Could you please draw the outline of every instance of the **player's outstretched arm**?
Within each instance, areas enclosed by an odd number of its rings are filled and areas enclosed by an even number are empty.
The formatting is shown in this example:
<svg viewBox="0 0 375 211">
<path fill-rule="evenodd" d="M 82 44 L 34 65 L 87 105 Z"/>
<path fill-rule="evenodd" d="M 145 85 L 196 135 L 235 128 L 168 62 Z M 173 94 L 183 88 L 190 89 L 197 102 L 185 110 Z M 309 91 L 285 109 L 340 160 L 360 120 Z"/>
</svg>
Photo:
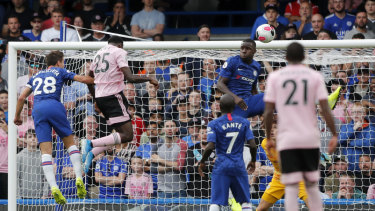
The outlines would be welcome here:
<svg viewBox="0 0 375 211">
<path fill-rule="evenodd" d="M 132 72 L 129 67 L 122 67 L 121 69 L 123 72 L 125 79 L 127 82 L 134 83 L 138 83 L 149 82 L 154 85 L 156 90 L 160 87 L 159 86 L 158 81 L 154 78 L 146 76 L 142 76 L 134 75 Z"/>
<path fill-rule="evenodd" d="M 230 79 L 229 78 L 225 78 L 220 76 L 218 80 L 217 87 L 219 90 L 225 94 L 228 94 L 232 96 L 235 100 L 235 102 L 241 109 L 246 110 L 247 110 L 247 105 L 244 100 L 236 95 L 232 92 L 231 92 L 227 86 L 228 83 Z"/>
<path fill-rule="evenodd" d="M 248 140 L 246 145 L 250 148 L 251 160 L 248 165 L 247 168 L 249 174 L 252 174 L 255 170 L 256 155 L 257 149 L 256 144 L 254 139 L 250 139 L 252 140 Z"/>
<path fill-rule="evenodd" d="M 320 107 L 322 111 L 322 115 L 324 118 L 332 134 L 332 137 L 329 143 L 328 148 L 328 153 L 331 154 L 335 151 L 337 145 L 337 141 L 338 139 L 333 117 L 331 113 L 331 110 L 328 104 L 328 100 L 326 99 L 324 99 L 319 101 Z"/>
<path fill-rule="evenodd" d="M 271 131 L 273 120 L 273 115 L 275 107 L 275 103 L 267 102 L 265 102 L 265 110 L 263 115 L 264 117 L 264 123 L 266 130 L 266 136 L 268 140 L 272 139 L 271 138 Z M 269 140 L 266 145 L 269 146 L 268 142 L 269 143 L 271 143 Z M 273 146 L 271 145 L 270 145 L 271 148 Z"/>
<path fill-rule="evenodd" d="M 200 162 L 200 164 L 198 168 L 198 171 L 201 177 L 205 177 L 203 170 L 205 167 L 205 163 L 208 159 L 212 152 L 215 148 L 215 144 L 213 142 L 209 142 L 207 146 L 206 147 L 206 148 L 203 153 L 202 158 Z"/>
<path fill-rule="evenodd" d="M 73 79 L 75 81 L 76 81 L 87 84 L 94 84 L 94 78 L 93 78 L 89 76 L 75 75 Z"/>
<path fill-rule="evenodd" d="M 30 94 L 32 93 L 32 89 L 28 87 L 26 87 L 18 99 L 16 107 L 16 111 L 15 115 L 14 124 L 19 125 L 23 124 L 22 123 L 22 119 L 20 117 L 21 112 L 25 103 L 25 101 Z"/>
</svg>

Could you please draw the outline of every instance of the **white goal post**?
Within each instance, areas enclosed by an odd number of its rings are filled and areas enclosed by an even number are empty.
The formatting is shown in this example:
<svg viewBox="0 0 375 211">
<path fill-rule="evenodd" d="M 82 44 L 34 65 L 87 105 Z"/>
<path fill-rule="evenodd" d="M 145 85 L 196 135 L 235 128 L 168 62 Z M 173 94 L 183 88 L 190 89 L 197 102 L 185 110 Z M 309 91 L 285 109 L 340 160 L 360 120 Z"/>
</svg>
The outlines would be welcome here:
<svg viewBox="0 0 375 211">
<path fill-rule="evenodd" d="M 17 195 L 16 197 L 17 177 L 16 152 L 17 144 L 17 128 L 13 121 L 15 115 L 17 99 L 17 50 L 97 50 L 106 45 L 106 42 L 9 42 L 8 50 L 9 56 L 9 63 L 8 70 L 9 78 L 8 82 L 9 92 L 8 104 L 9 106 L 8 144 L 8 210 L 17 210 Z M 141 41 L 143 42 L 124 42 L 124 50 L 187 50 L 192 49 L 213 50 L 218 49 L 239 50 L 242 41 L 209 41 L 205 42 L 197 41 L 175 41 L 153 42 Z M 299 42 L 306 48 L 364 48 L 368 49 L 375 48 L 375 39 L 369 40 L 323 40 L 317 41 L 305 40 L 275 41 L 266 44 L 257 41 L 257 49 L 266 49 L 264 50 L 273 49 L 285 49 L 291 42 Z"/>
</svg>

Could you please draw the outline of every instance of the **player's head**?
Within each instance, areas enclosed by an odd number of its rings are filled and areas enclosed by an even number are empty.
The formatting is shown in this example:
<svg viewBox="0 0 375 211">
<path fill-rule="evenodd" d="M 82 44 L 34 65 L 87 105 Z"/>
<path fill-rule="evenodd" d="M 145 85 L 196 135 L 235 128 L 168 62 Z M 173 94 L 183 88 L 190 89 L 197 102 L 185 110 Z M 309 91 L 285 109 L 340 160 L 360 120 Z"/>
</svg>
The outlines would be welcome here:
<svg viewBox="0 0 375 211">
<path fill-rule="evenodd" d="M 52 66 L 61 67 L 63 68 L 64 66 L 64 54 L 60 51 L 52 51 L 46 56 L 47 64 L 48 67 Z"/>
<path fill-rule="evenodd" d="M 287 48 L 286 57 L 286 61 L 287 59 L 288 63 L 300 63 L 305 59 L 304 52 L 304 47 L 300 44 L 296 42 L 292 42 Z"/>
<path fill-rule="evenodd" d="M 134 173 L 142 173 L 143 171 L 143 161 L 141 157 L 137 156 L 136 156 L 132 158 L 131 161 L 131 168 Z"/>
<path fill-rule="evenodd" d="M 109 44 L 113 45 L 120 48 L 123 48 L 123 42 L 122 38 L 121 38 L 117 36 L 113 36 L 109 38 L 108 43 Z"/>
<path fill-rule="evenodd" d="M 234 110 L 235 104 L 234 97 L 228 94 L 224 94 L 220 99 L 220 107 L 221 113 L 230 113 Z"/>
<path fill-rule="evenodd" d="M 242 41 L 240 49 L 240 56 L 242 60 L 250 61 L 252 60 L 254 55 L 256 52 L 256 44 L 254 40 L 250 39 L 246 39 Z"/>
</svg>

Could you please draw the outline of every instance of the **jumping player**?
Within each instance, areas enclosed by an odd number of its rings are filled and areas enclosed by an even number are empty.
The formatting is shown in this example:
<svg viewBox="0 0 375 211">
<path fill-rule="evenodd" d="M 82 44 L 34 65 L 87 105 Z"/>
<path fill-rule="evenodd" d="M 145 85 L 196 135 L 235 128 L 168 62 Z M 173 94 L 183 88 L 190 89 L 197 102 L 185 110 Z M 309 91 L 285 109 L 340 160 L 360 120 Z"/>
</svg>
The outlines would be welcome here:
<svg viewBox="0 0 375 211">
<path fill-rule="evenodd" d="M 242 204 L 242 210 L 251 210 L 250 197 L 250 192 L 247 168 L 250 174 L 255 170 L 256 148 L 254 137 L 250 129 L 250 123 L 247 119 L 232 114 L 235 107 L 235 100 L 230 94 L 224 94 L 220 100 L 220 107 L 222 116 L 209 122 L 207 130 L 207 141 L 209 142 L 202 156 L 198 170 L 201 176 L 204 177 L 203 170 L 205 166 L 205 163 L 213 150 L 216 147 L 217 158 L 215 162 L 212 174 L 211 201 L 210 211 L 220 211 L 220 206 L 227 206 L 228 202 L 229 188 L 230 188 L 236 201 Z M 246 168 L 243 157 L 243 151 L 245 143 L 250 146 L 251 161 Z"/>
<path fill-rule="evenodd" d="M 96 86 L 88 85 L 91 94 L 93 95 L 97 105 L 106 118 L 107 124 L 115 128 L 115 132 L 108 136 L 102 138 L 91 140 L 85 139 L 81 140 L 82 150 L 82 160 L 84 163 L 84 171 L 87 173 L 94 157 L 107 149 L 107 147 L 118 144 L 130 142 L 133 140 L 133 129 L 130 115 L 128 112 L 128 102 L 123 93 L 125 86 L 124 82 L 125 80 L 130 83 L 136 83 L 149 82 L 154 85 L 156 90 L 158 89 L 158 81 L 154 78 L 143 76 L 133 75 L 128 65 L 127 56 L 127 52 L 123 48 L 123 42 L 122 38 L 113 35 L 108 41 L 108 45 L 100 49 L 95 56 L 90 68 L 90 76 L 94 76 Z"/>
<path fill-rule="evenodd" d="M 77 196 L 83 199 L 86 195 L 85 187 L 82 179 L 82 175 L 80 151 L 74 143 L 72 131 L 66 115 L 66 111 L 62 103 L 60 102 L 61 92 L 64 82 L 68 80 L 73 80 L 88 84 L 94 84 L 94 78 L 87 76 L 81 76 L 64 69 L 64 53 L 57 51 L 53 51 L 46 56 L 48 69 L 40 71 L 31 77 L 24 90 L 19 97 L 16 108 L 16 112 L 14 122 L 17 125 L 21 125 L 22 121 L 20 114 L 26 99 L 32 92 L 34 95 L 34 107 L 32 112 L 32 116 L 34 121 L 36 134 L 41 152 L 43 170 L 46 178 L 51 188 L 52 194 L 58 204 L 65 204 L 66 200 L 60 191 L 56 182 L 52 159 L 52 127 L 58 135 L 62 138 L 64 145 L 68 152 L 73 166 L 76 177 Z"/>
<path fill-rule="evenodd" d="M 316 103 L 318 100 L 324 118 L 332 134 L 332 137 L 328 145 L 328 152 L 333 153 L 337 144 L 337 136 L 333 119 L 327 99 L 328 95 L 322 75 L 302 64 L 305 54 L 303 46 L 301 44 L 294 42 L 287 47 L 286 58 L 288 62 L 288 66 L 270 74 L 267 82 L 264 100 L 266 102 L 265 106 L 264 118 L 266 130 L 267 140 L 271 140 L 271 130 L 273 119 L 273 114 L 276 107 L 278 114 L 278 119 L 277 150 L 279 154 L 281 171 L 281 181 L 285 186 L 285 208 L 289 211 L 293 211 L 298 210 L 298 203 L 297 198 L 299 181 L 304 181 L 308 195 L 308 203 L 311 210 L 318 211 L 323 209 L 322 203 L 318 187 L 319 173 L 318 168 L 320 159 L 320 134 L 316 122 L 317 118 Z M 276 145 L 272 142 L 267 142 L 266 148 L 271 149 Z"/>
</svg>

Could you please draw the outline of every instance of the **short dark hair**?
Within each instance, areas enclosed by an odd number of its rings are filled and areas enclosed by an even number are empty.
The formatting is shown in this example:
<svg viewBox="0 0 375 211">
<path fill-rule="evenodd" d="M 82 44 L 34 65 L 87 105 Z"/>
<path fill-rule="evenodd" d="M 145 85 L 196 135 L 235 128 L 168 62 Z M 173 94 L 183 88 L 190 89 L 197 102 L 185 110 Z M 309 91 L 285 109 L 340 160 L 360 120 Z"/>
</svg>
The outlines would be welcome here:
<svg viewBox="0 0 375 211">
<path fill-rule="evenodd" d="M 156 124 L 158 128 L 160 128 L 158 123 L 154 121 L 146 121 L 146 128 L 147 128 L 151 125 Z"/>
<path fill-rule="evenodd" d="M 198 32 L 203 28 L 208 28 L 211 32 L 211 27 L 207 24 L 203 24 L 198 27 Z"/>
<path fill-rule="evenodd" d="M 341 79 L 334 79 L 330 80 L 327 84 L 328 92 L 331 93 L 332 93 L 332 85 L 339 85 L 343 88 L 342 89 L 346 90 L 346 83 Z"/>
<path fill-rule="evenodd" d="M 286 60 L 289 62 L 302 62 L 305 58 L 304 52 L 304 48 L 300 43 L 294 42 L 287 47 L 286 56 Z"/>
<path fill-rule="evenodd" d="M 160 33 L 153 35 L 152 38 L 154 41 L 156 37 L 160 37 L 161 42 L 162 41 L 166 40 L 164 39 L 164 35 Z"/>
<path fill-rule="evenodd" d="M 121 37 L 117 36 L 111 36 L 108 41 L 108 44 L 111 44 L 109 43 L 114 44 L 123 44 L 123 41 Z"/>
<path fill-rule="evenodd" d="M 17 18 L 18 22 L 20 22 L 19 17 L 14 14 L 12 14 L 8 17 L 8 21 L 10 18 Z"/>
<path fill-rule="evenodd" d="M 358 34 L 354 34 L 352 37 L 352 39 L 365 39 L 365 36 L 361 33 L 356 33 Z"/>
<path fill-rule="evenodd" d="M 61 8 L 57 8 L 53 9 L 53 11 L 51 13 L 52 16 L 52 13 L 58 13 L 62 14 L 63 17 L 64 15 L 64 10 Z"/>
<path fill-rule="evenodd" d="M 28 129 L 25 134 L 25 138 L 28 134 L 31 134 L 35 136 L 36 136 L 36 133 L 34 129 Z"/>
<path fill-rule="evenodd" d="M 255 48 L 256 48 L 256 42 L 254 40 L 250 39 L 246 39 L 241 42 L 243 42 L 252 43 Z"/>
<path fill-rule="evenodd" d="M 53 66 L 57 64 L 57 62 L 62 60 L 64 56 L 64 54 L 60 51 L 53 51 L 49 53 L 46 57 L 47 62 L 47 66 Z"/>
<path fill-rule="evenodd" d="M 331 33 L 332 32 L 326 29 L 322 29 L 318 32 L 317 36 L 319 36 L 320 33 L 327 33 L 332 40 L 333 38 Z"/>
<path fill-rule="evenodd" d="M 8 94 L 8 91 L 6 90 L 2 90 L 1 89 L 0 94 Z"/>
</svg>

